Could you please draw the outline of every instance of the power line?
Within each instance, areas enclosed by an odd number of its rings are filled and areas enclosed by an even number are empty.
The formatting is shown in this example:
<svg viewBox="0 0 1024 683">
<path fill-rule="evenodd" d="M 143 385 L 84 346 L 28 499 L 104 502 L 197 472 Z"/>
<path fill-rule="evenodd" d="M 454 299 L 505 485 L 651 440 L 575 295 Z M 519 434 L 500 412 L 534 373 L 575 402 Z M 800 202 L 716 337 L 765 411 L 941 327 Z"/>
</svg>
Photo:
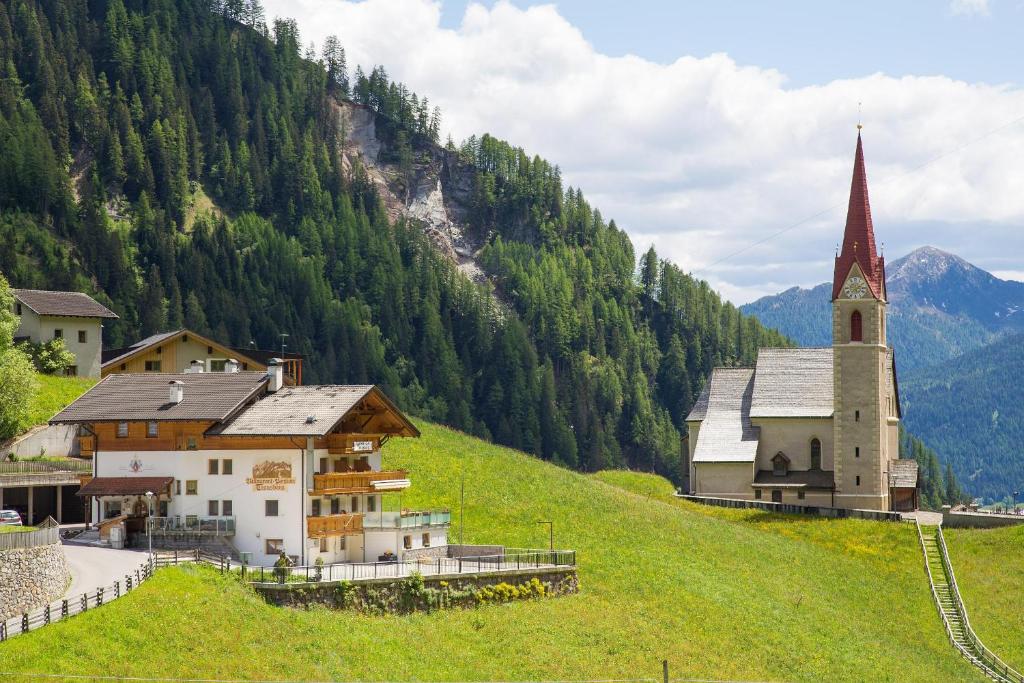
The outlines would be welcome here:
<svg viewBox="0 0 1024 683">
<path fill-rule="evenodd" d="M 942 159 L 947 157 L 1010 127 L 1024 120 L 1024 114 L 1008 122 L 991 129 L 980 135 L 945 151 L 908 170 L 881 183 L 880 187 L 886 187 L 892 183 L 918 171 Z M 747 245 L 691 273 L 695 275 L 706 273 L 712 268 L 734 257 L 746 252 L 823 215 L 843 206 L 847 202 L 841 202 L 818 211 L 763 238 Z"/>
</svg>

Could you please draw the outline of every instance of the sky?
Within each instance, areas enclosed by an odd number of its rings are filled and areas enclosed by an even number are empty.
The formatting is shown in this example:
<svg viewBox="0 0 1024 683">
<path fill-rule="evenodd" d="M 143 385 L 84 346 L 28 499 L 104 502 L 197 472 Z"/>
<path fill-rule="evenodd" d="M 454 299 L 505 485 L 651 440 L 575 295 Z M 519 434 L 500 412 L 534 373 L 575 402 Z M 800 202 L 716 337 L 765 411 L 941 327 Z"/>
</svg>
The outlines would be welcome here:
<svg viewBox="0 0 1024 683">
<path fill-rule="evenodd" d="M 890 261 L 925 243 L 953 252 L 1003 278 L 1024 279 L 1024 74 L 1019 69 L 1019 33 L 1024 24 L 1024 0 L 921 0 L 914 2 L 616 2 L 569 0 L 557 3 L 445 0 L 264 0 L 267 17 L 295 17 L 305 44 L 336 34 L 347 49 L 350 66 L 383 64 L 390 75 L 443 109 L 443 134 L 460 141 L 472 134 L 491 133 L 561 166 L 565 183 L 581 188 L 591 204 L 629 233 L 639 254 L 653 244 L 660 256 L 705 279 L 737 305 L 795 286 L 811 286 L 831 279 L 835 246 L 841 240 L 859 116 L 862 124 L 876 238 Z"/>
</svg>

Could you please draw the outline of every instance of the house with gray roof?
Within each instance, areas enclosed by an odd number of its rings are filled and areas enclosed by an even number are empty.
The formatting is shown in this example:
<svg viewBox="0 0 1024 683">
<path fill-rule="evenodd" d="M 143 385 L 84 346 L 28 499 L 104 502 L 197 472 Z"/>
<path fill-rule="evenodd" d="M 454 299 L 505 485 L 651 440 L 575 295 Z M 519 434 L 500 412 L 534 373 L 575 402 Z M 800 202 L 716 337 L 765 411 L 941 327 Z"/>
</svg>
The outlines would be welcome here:
<svg viewBox="0 0 1024 683">
<path fill-rule="evenodd" d="M 11 289 L 14 296 L 14 313 L 21 319 L 14 336 L 18 340 L 27 340 L 37 344 L 49 342 L 54 339 L 63 339 L 66 347 L 75 357 L 75 362 L 65 373 L 72 376 L 100 377 L 102 359 L 102 333 L 104 321 L 117 319 L 117 315 L 88 295 L 80 292 L 50 291 L 27 289 Z"/>
<path fill-rule="evenodd" d="M 117 527 L 131 540 L 149 528 L 156 546 L 213 538 L 257 565 L 271 565 L 283 552 L 299 564 L 375 561 L 437 553 L 445 548 L 450 515 L 445 511 L 408 510 L 401 505 L 401 493 L 412 484 L 407 471 L 382 467 L 382 447 L 393 437 L 419 437 L 419 430 L 376 385 L 290 385 L 285 382 L 284 364 L 272 358 L 266 371 L 244 371 L 235 362 L 224 371 L 206 372 L 201 367 L 182 373 L 149 372 L 108 375 L 51 419 L 51 425 L 77 425 L 93 465 L 78 494 L 87 502 L 90 523 L 97 523 L 102 539 Z"/>
<path fill-rule="evenodd" d="M 883 259 L 875 250 L 861 140 L 858 136 L 849 206 L 842 250 L 836 257 L 833 293 L 833 345 L 825 348 L 761 348 L 753 368 L 714 368 L 688 417 L 688 492 L 698 496 L 766 501 L 810 506 L 878 510 L 914 510 L 918 504 L 916 460 L 899 460 L 898 427 L 901 416 L 894 352 L 886 340 L 886 297 Z"/>
</svg>

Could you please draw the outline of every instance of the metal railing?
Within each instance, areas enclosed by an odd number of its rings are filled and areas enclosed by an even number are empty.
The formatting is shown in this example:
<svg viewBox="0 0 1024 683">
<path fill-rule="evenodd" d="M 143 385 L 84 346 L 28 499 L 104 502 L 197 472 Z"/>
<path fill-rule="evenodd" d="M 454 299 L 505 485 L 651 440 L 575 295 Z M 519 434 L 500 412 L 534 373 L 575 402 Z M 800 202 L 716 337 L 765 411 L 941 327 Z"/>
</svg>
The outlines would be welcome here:
<svg viewBox="0 0 1024 683">
<path fill-rule="evenodd" d="M 116 580 L 111 584 L 77 596 L 71 596 L 49 603 L 42 607 L 0 621 L 0 642 L 51 623 L 62 620 L 102 605 L 129 592 L 152 576 L 152 570 L 147 560 L 131 573 L 125 574 L 123 580 Z"/>
<path fill-rule="evenodd" d="M 0 462 L 0 475 L 9 474 L 29 474 L 38 473 L 43 474 L 59 472 L 70 472 L 81 473 L 92 472 L 92 462 L 73 460 L 57 461 L 31 460 L 29 461 Z"/>
<path fill-rule="evenodd" d="M 493 573 L 503 571 L 571 568 L 576 566 L 576 552 L 572 550 L 534 550 L 524 549 L 516 552 L 456 558 L 443 557 L 360 563 L 339 563 L 285 567 L 244 565 L 226 556 L 218 556 L 199 550 L 161 552 L 156 554 L 155 566 L 166 566 L 187 563 L 200 563 L 210 565 L 224 572 L 236 571 L 241 573 L 243 580 L 256 584 L 309 583 L 351 581 L 355 582 L 379 579 L 404 579 L 415 573 L 426 576 Z"/>
<path fill-rule="evenodd" d="M 450 525 L 451 515 L 448 510 L 442 511 L 392 512 L 387 511 L 366 513 L 363 522 L 364 529 L 405 529 L 423 527 L 432 527 Z"/>
<path fill-rule="evenodd" d="M 181 534 L 192 533 L 210 535 L 227 536 L 234 535 L 236 527 L 236 521 L 234 516 L 207 517 L 192 515 L 164 517 L 149 517 L 149 524 L 154 534 Z"/>
<path fill-rule="evenodd" d="M 1008 665 L 984 645 L 971 626 L 959 590 L 949 556 L 940 525 L 937 529 L 936 538 L 941 560 L 949 581 L 954 606 L 962 621 L 964 628 L 964 633 L 971 645 L 975 648 L 975 652 L 986 666 L 1012 683 L 1024 683 L 1024 675 L 1012 668 Z"/>
</svg>

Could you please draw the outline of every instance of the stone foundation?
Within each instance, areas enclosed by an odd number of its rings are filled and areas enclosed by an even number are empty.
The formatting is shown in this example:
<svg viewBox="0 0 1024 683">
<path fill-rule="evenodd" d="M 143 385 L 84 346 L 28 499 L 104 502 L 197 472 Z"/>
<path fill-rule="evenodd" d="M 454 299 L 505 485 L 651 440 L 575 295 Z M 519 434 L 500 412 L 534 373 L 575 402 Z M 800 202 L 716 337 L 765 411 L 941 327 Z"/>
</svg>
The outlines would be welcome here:
<svg viewBox="0 0 1024 683">
<path fill-rule="evenodd" d="M 255 590 L 268 602 L 277 606 L 303 608 L 322 606 L 332 609 L 348 609 L 372 614 L 403 613 L 441 609 L 473 607 L 482 605 L 573 594 L 579 591 L 577 571 L 574 567 L 512 570 L 475 575 L 464 574 L 420 576 L 362 581 L 354 583 L 345 581 L 336 582 L 291 584 L 254 584 Z"/>
<path fill-rule="evenodd" d="M 0 551 L 0 621 L 42 606 L 61 597 L 64 593 L 71 578 L 62 547 L 59 542 L 30 548 L 22 548 Z"/>
</svg>

